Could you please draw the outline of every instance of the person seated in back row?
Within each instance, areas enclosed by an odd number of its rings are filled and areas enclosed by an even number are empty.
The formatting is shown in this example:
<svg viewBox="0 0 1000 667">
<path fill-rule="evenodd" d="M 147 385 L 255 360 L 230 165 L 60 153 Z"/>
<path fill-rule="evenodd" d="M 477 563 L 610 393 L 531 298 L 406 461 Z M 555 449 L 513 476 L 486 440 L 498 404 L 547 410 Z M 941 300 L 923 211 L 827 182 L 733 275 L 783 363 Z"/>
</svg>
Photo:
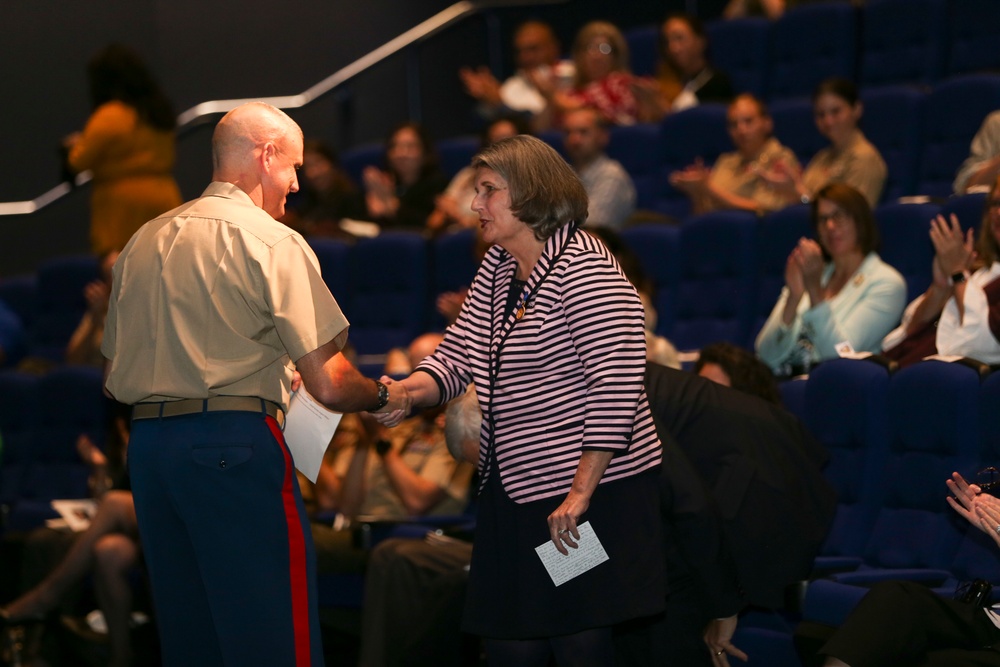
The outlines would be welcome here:
<svg viewBox="0 0 1000 667">
<path fill-rule="evenodd" d="M 785 285 L 774 308 L 757 337 L 755 345 L 758 356 L 779 376 L 790 376 L 806 372 L 816 363 L 839 356 L 840 352 L 880 352 L 882 338 L 897 324 L 905 306 L 906 284 L 901 275 L 877 256 L 878 232 L 871 209 L 862 193 L 842 183 L 831 183 L 820 190 L 812 203 L 812 218 L 818 241 L 802 238 L 786 262 Z"/>
<path fill-rule="evenodd" d="M 459 514 L 465 509 L 473 470 L 470 464 L 457 463 L 449 454 L 443 437 L 443 406 L 436 410 L 427 410 L 409 419 L 391 432 L 381 426 L 366 413 L 345 415 L 324 460 L 315 487 L 315 496 L 319 509 L 336 509 L 344 518 L 338 526 L 312 523 L 319 572 L 362 572 L 368 553 L 354 542 L 350 524 L 360 519 L 397 520 L 418 516 Z M 410 364 L 415 365 L 435 348 L 442 338 L 440 333 L 420 335 L 409 347 Z"/>
<path fill-rule="evenodd" d="M 570 163 L 583 184 L 589 198 L 586 228 L 603 227 L 621 230 L 636 208 L 636 190 L 630 175 L 619 162 L 610 158 L 605 152 L 610 139 L 607 124 L 599 110 L 592 107 L 581 107 L 565 113 L 564 122 L 564 147 Z"/>
<path fill-rule="evenodd" d="M 734 99 L 727 111 L 728 131 L 737 151 L 720 155 L 711 170 L 699 160 L 682 170 L 671 173 L 669 179 L 671 185 L 691 197 L 692 211 L 696 214 L 723 209 L 745 210 L 761 214 L 782 208 L 786 205 L 785 199 L 765 177 L 766 172 L 779 161 L 790 169 L 799 170 L 799 164 L 793 152 L 772 136 L 773 122 L 765 104 L 751 94 L 741 94 Z"/>
<path fill-rule="evenodd" d="M 1000 177 L 995 181 L 985 204 L 977 239 L 973 239 L 973 229 L 964 234 L 957 218 L 953 213 L 949 221 L 939 214 L 931 223 L 930 237 L 936 251 L 932 266 L 933 280 L 927 291 L 907 306 L 901 325 L 886 336 L 882 343 L 885 356 L 904 365 L 914 363 L 927 356 L 938 354 L 966 357 L 991 365 L 1000 363 Z"/>
</svg>

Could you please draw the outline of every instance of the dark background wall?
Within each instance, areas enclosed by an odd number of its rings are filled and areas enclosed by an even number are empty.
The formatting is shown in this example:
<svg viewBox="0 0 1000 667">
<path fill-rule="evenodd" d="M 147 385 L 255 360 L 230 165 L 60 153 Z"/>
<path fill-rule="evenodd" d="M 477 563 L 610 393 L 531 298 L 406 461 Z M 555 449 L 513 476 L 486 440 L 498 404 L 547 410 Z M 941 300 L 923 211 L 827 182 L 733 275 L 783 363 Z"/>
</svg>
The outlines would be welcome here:
<svg viewBox="0 0 1000 667">
<path fill-rule="evenodd" d="M 112 40 L 136 47 L 155 71 L 179 113 L 205 100 L 295 95 L 452 4 L 452 0 L 284 0 L 280 3 L 258 0 L 102 0 L 83 3 L 64 0 L 6 3 L 0 29 L 0 80 L 4 101 L 0 108 L 0 153 L 5 157 L 0 184 L 0 202 L 34 199 L 59 183 L 58 145 L 64 136 L 81 128 L 90 110 L 84 66 L 92 54 Z M 417 47 L 389 59 L 307 107 L 291 112 L 308 136 L 326 139 L 339 149 L 380 140 L 393 124 L 412 117 L 425 122 L 434 140 L 476 130 L 473 105 L 463 92 L 456 73 L 459 66 L 489 64 L 503 76 L 512 69 L 508 48 L 513 28 L 525 18 L 539 17 L 553 24 L 567 49 L 577 28 L 590 19 L 610 19 L 623 28 L 659 22 L 669 11 L 688 8 L 707 18 L 717 13 L 722 0 L 625 1 L 612 5 L 605 0 L 569 0 L 563 3 L 488 10 L 441 32 Z M 85 187 L 32 215 L 0 217 L 0 277 L 33 271 L 47 256 L 87 251 L 89 187 Z M 209 144 L 213 122 L 180 132 L 176 173 L 185 198 L 196 197 L 210 177 Z"/>
</svg>

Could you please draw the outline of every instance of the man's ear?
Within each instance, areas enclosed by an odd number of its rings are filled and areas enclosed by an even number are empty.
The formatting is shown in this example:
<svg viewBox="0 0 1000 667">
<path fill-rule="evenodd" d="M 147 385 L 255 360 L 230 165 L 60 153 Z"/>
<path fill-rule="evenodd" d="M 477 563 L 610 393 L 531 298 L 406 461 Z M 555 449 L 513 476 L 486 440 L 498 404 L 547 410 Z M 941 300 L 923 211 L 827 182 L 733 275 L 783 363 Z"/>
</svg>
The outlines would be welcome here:
<svg viewBox="0 0 1000 667">
<path fill-rule="evenodd" d="M 275 159 L 277 153 L 275 144 L 272 142 L 268 142 L 263 145 L 260 157 L 261 165 L 265 170 L 269 170 L 273 159 Z"/>
</svg>

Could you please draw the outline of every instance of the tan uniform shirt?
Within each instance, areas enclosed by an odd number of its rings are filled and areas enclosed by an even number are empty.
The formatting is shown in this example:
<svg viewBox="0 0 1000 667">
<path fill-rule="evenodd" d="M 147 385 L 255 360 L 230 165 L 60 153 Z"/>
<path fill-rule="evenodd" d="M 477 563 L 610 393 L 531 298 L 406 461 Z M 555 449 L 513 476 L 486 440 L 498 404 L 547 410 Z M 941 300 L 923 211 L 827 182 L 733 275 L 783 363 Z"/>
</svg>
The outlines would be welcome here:
<svg viewBox="0 0 1000 667">
<path fill-rule="evenodd" d="M 882 194 L 887 175 L 887 167 L 880 153 L 864 136 L 860 131 L 856 131 L 850 142 L 843 150 L 837 151 L 832 147 L 821 149 L 810 161 L 803 174 L 803 184 L 811 197 L 829 182 L 843 182 L 853 187 L 863 194 L 872 208 L 876 207 Z"/>
<path fill-rule="evenodd" d="M 335 338 L 343 346 L 347 337 L 348 322 L 323 280 L 316 256 L 301 235 L 273 219 L 233 184 L 214 182 L 199 197 L 147 223 L 133 237 L 116 262 L 102 352 L 112 362 L 106 387 L 119 402 L 130 403 L 228 395 L 262 397 L 287 408 L 294 361 Z"/>
<path fill-rule="evenodd" d="M 713 167 L 710 177 L 711 183 L 721 190 L 755 201 L 758 205 L 757 209 L 758 213 L 768 212 L 786 207 L 787 203 L 760 174 L 770 168 L 775 162 L 780 160 L 792 171 L 798 170 L 799 164 L 793 152 L 772 137 L 768 139 L 754 160 L 746 160 L 737 152 L 726 153 L 719 156 Z"/>
</svg>

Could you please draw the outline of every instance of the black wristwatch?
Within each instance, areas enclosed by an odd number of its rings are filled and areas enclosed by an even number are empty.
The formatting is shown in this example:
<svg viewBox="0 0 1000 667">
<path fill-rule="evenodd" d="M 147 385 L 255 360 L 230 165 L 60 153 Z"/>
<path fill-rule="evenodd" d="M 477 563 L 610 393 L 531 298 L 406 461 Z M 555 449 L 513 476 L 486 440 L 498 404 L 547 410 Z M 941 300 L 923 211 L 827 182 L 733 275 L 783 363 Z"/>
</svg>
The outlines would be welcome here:
<svg viewBox="0 0 1000 667">
<path fill-rule="evenodd" d="M 951 279 L 953 285 L 957 285 L 966 281 L 967 279 L 966 273 L 964 272 L 959 272 L 952 274 Z"/>
<path fill-rule="evenodd" d="M 390 451 L 392 447 L 391 442 L 385 439 L 378 439 L 374 444 L 375 450 L 379 457 L 383 457 Z"/>
<path fill-rule="evenodd" d="M 375 383 L 378 391 L 378 401 L 377 405 L 367 411 L 369 412 L 375 412 L 383 408 L 389 402 L 389 390 L 385 384 L 375 379 Z"/>
</svg>

